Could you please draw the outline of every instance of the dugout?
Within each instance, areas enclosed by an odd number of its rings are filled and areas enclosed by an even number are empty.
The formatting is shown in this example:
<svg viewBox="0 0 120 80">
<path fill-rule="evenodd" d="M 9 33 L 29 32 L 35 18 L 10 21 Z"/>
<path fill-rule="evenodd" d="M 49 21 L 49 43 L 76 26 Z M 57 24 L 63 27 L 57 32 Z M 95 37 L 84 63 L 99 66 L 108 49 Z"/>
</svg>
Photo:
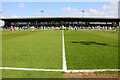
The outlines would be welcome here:
<svg viewBox="0 0 120 80">
<path fill-rule="evenodd" d="M 118 26 L 120 22 L 120 19 L 118 18 L 95 18 L 79 17 L 38 17 L 40 18 L 36 17 L 37 18 L 33 17 L 35 18 L 5 18 L 1 19 L 5 22 L 5 25 L 2 27 L 8 27 L 12 25 L 13 26 L 21 27 L 22 26 L 28 26 L 26 27 L 33 26 L 37 27 L 42 26 L 50 26 L 59 27 L 63 25 L 66 27 L 72 26 L 75 27 L 73 26 L 82 27 L 80 26 L 85 27 L 92 27 L 99 26 L 104 27 L 102 26 L 114 27 Z"/>
</svg>

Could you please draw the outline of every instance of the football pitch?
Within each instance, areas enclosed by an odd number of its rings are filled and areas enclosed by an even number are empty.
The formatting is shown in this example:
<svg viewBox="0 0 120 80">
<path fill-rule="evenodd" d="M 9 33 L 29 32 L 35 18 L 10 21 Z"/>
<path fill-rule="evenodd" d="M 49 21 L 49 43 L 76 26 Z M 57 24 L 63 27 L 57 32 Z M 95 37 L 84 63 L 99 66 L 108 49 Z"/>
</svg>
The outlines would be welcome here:
<svg viewBox="0 0 120 80">
<path fill-rule="evenodd" d="M 12 32 L 8 31 L 3 31 L 2 34 L 2 68 L 4 68 L 2 71 L 3 78 L 62 78 L 64 74 L 65 71 L 93 70 L 98 70 L 107 69 L 111 70 L 114 69 L 118 69 L 118 32 L 114 31 L 94 31 L 86 30 L 88 31 L 82 30 L 77 31 L 71 30 L 71 31 L 51 30 L 39 30 L 31 31 L 27 30 L 29 31 L 16 31 Z"/>
</svg>

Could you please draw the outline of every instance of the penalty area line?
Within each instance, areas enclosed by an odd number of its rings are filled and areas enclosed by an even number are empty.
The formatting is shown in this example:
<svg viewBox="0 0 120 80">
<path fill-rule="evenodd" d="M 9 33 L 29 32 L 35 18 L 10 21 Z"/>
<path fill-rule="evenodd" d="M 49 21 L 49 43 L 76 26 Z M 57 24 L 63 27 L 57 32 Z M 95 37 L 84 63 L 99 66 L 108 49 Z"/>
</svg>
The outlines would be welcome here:
<svg viewBox="0 0 120 80">
<path fill-rule="evenodd" d="M 61 69 L 45 69 L 31 68 L 22 68 L 8 67 L 0 67 L 0 70 L 14 70 L 27 71 L 41 71 L 54 72 L 65 72 L 69 73 L 73 72 L 71 73 L 82 72 L 105 72 L 109 71 L 112 72 L 116 71 L 116 72 L 120 71 L 120 69 L 90 69 L 86 70 L 88 69 L 84 70 L 67 70 L 65 71 Z"/>
</svg>

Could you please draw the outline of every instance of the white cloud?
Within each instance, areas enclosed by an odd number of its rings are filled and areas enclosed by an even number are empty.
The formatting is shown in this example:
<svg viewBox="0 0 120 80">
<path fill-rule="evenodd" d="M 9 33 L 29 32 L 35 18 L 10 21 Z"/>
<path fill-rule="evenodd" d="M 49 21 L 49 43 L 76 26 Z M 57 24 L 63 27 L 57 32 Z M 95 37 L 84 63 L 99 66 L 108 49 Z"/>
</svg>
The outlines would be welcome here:
<svg viewBox="0 0 120 80">
<path fill-rule="evenodd" d="M 110 8 L 111 7 L 107 5 L 103 5 L 101 8 L 102 10 L 106 10 Z"/>
<path fill-rule="evenodd" d="M 95 15 L 101 14 L 100 13 L 98 10 L 90 8 L 92 9 L 88 10 L 91 11 L 89 12 Z"/>
<path fill-rule="evenodd" d="M 5 18 L 5 16 L 1 16 L 0 18 Z"/>
<path fill-rule="evenodd" d="M 23 3 L 19 3 L 18 7 L 21 8 L 25 8 L 25 5 Z"/>
<path fill-rule="evenodd" d="M 79 9 L 76 8 L 66 7 L 62 9 L 65 11 L 77 11 Z"/>
<path fill-rule="evenodd" d="M 84 16 L 87 17 L 118 17 L 118 3 L 116 2 L 111 2 L 107 4 L 105 4 L 102 6 L 98 8 L 91 8 L 87 11 L 84 12 Z M 63 8 L 64 12 L 64 16 L 78 16 L 82 17 L 82 13 L 81 10 L 80 10 L 76 8 L 66 7 L 67 8 Z"/>
<path fill-rule="evenodd" d="M 90 15 L 97 16 L 110 17 L 118 17 L 118 3 L 116 2 L 112 2 L 108 4 L 106 4 L 102 6 L 98 9 L 90 9 L 89 12 L 90 13 L 92 14 Z"/>
<path fill-rule="evenodd" d="M 79 9 L 70 7 L 69 7 L 65 7 L 61 9 L 64 11 L 64 12 L 62 16 L 81 16 L 82 15 L 80 10 L 79 12 Z"/>
<path fill-rule="evenodd" d="M 11 18 L 18 18 L 17 15 L 13 15 L 11 16 L 9 17 Z"/>
</svg>

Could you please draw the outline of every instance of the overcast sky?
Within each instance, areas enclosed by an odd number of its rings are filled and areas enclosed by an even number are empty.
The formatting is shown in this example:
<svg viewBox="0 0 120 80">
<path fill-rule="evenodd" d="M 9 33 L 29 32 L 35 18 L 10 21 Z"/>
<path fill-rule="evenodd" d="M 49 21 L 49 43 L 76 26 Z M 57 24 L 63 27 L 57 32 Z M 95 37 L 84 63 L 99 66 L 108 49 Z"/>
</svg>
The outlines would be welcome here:
<svg viewBox="0 0 120 80">
<path fill-rule="evenodd" d="M 33 17 L 50 16 L 77 16 L 82 17 L 82 10 L 86 11 L 84 13 L 84 17 L 113 17 L 117 18 L 118 16 L 118 2 L 115 2 L 115 0 L 112 2 L 113 1 L 109 2 L 9 2 L 5 1 L 7 2 L 2 2 L 2 6 L 1 11 L 2 12 L 1 17 L 9 18 L 20 17 Z M 45 12 L 40 12 L 43 11 Z"/>
</svg>

